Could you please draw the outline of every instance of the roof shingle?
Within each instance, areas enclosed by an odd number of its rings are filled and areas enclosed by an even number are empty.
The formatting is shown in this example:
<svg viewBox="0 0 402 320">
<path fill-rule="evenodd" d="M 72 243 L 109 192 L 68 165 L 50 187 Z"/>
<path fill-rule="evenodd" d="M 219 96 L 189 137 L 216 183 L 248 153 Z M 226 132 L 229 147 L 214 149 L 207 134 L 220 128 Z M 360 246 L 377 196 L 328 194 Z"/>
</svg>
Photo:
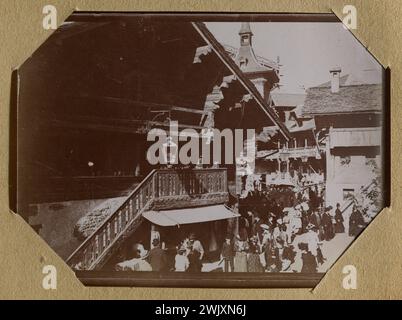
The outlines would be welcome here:
<svg viewBox="0 0 402 320">
<path fill-rule="evenodd" d="M 363 85 L 359 85 L 341 86 L 338 93 L 332 93 L 330 87 L 313 87 L 307 90 L 307 96 L 303 108 L 303 115 L 330 114 L 341 113 L 364 112 L 381 112 L 383 107 L 383 86 L 380 84 L 365 84 Z"/>
</svg>

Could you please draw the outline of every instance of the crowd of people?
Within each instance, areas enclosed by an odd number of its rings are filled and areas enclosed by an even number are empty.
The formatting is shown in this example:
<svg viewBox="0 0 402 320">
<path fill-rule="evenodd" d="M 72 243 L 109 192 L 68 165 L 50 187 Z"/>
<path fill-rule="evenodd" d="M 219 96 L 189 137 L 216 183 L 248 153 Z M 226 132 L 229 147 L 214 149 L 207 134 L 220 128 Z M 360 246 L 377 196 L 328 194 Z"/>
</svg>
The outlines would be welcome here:
<svg viewBox="0 0 402 320">
<path fill-rule="evenodd" d="M 345 232 L 344 220 L 339 203 L 334 211 L 331 206 L 323 207 L 323 192 L 316 186 L 302 191 L 292 197 L 292 193 L 288 194 L 281 189 L 280 193 L 285 197 L 282 201 L 271 200 L 280 198 L 271 196 L 277 190 L 251 192 L 245 200 L 242 214 L 238 222 L 238 230 L 235 236 L 228 234 L 222 247 L 221 259 L 224 265 L 224 271 L 245 272 L 298 272 L 313 273 L 318 271 L 318 267 L 326 261 L 321 249 L 324 241 L 329 241 L 334 238 L 335 234 Z M 352 227 L 348 230 L 356 236 L 356 231 L 353 227 L 354 220 L 352 215 Z M 353 213 L 358 216 L 359 212 L 356 208 Z M 357 221 L 359 226 L 362 221 Z"/>
<path fill-rule="evenodd" d="M 195 233 L 190 233 L 187 238 L 180 242 L 176 247 L 176 254 L 174 257 L 173 265 L 170 261 L 168 252 L 166 248 L 162 248 L 159 238 L 152 239 L 151 250 L 146 250 L 143 244 L 139 243 L 135 243 L 132 249 L 134 258 L 118 263 L 115 268 L 118 271 L 149 271 L 166 272 L 170 271 L 183 272 L 201 272 L 202 268 L 202 260 L 203 262 L 205 252 L 200 240 L 198 240 Z"/>
<path fill-rule="evenodd" d="M 239 210 L 240 216 L 227 225 L 227 234 L 220 248 L 220 259 L 216 267 L 226 272 L 292 272 L 313 273 L 318 272 L 319 268 L 326 260 L 323 254 L 322 247 L 324 241 L 331 241 L 337 233 L 345 233 L 345 223 L 343 214 L 339 202 L 334 209 L 332 206 L 324 207 L 323 190 L 313 186 L 296 194 L 282 190 L 259 191 L 251 192 L 240 204 Z M 151 271 L 202 272 L 206 254 L 201 242 L 194 233 L 189 233 L 187 237 L 174 248 L 175 253 L 173 257 L 161 244 L 158 238 L 153 239 L 150 250 L 146 250 L 142 244 L 135 244 L 133 250 L 135 258 L 116 264 L 116 270 Z M 349 220 L 348 235 L 355 238 L 364 228 L 366 224 L 363 214 L 358 205 L 354 205 Z M 276 191 L 282 198 L 275 194 Z"/>
</svg>

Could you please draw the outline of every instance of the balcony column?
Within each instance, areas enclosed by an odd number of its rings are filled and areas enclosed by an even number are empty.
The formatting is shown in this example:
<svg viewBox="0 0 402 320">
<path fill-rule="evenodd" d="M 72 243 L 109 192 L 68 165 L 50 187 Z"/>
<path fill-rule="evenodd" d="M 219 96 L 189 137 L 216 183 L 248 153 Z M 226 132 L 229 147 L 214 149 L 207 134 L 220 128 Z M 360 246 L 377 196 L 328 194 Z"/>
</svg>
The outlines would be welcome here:
<svg viewBox="0 0 402 320">
<path fill-rule="evenodd" d="M 150 249 L 154 248 L 153 244 L 152 243 L 154 239 L 158 239 L 160 242 L 161 238 L 160 240 L 160 234 L 157 228 L 154 224 L 151 224 L 150 237 Z M 161 242 L 160 244 L 162 245 Z"/>
</svg>

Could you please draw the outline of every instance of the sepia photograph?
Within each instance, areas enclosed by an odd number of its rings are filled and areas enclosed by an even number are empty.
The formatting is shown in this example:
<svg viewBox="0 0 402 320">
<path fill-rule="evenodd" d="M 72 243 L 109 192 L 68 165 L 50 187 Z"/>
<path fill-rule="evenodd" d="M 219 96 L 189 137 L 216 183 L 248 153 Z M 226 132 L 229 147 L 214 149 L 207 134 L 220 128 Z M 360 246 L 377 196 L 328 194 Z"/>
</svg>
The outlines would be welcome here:
<svg viewBox="0 0 402 320">
<path fill-rule="evenodd" d="M 11 156 L 11 206 L 66 263 L 85 285 L 135 286 L 288 287 L 313 287 L 385 206 L 386 190 L 387 85 L 386 71 L 334 14 L 233 15 L 73 12 L 13 74 L 12 134 L 14 147 Z"/>
</svg>

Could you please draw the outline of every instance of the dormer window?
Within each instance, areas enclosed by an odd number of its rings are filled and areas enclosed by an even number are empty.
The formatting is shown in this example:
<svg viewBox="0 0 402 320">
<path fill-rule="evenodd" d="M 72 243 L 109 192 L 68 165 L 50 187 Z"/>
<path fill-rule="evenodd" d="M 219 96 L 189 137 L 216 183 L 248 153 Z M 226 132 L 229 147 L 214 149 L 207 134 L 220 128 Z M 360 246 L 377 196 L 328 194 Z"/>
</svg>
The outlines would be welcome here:
<svg viewBox="0 0 402 320">
<path fill-rule="evenodd" d="M 242 69 L 246 67 L 248 63 L 248 59 L 246 58 L 241 58 L 239 62 L 240 69 Z"/>
<path fill-rule="evenodd" d="M 247 35 L 242 35 L 241 38 L 241 45 L 249 45 L 250 43 L 250 36 L 246 34 Z"/>
</svg>

